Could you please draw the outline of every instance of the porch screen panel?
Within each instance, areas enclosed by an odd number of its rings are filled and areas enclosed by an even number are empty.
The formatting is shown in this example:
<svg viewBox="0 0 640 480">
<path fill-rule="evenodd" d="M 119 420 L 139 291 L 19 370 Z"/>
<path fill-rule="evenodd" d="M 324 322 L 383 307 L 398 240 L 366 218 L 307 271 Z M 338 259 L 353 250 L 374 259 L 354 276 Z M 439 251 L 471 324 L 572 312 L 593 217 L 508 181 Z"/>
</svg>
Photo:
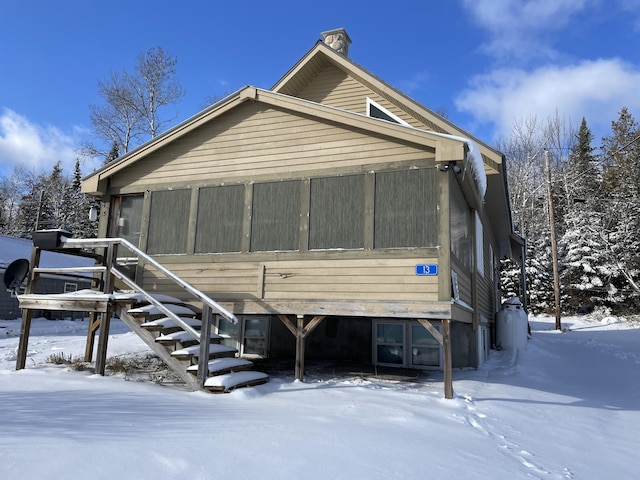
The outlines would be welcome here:
<svg viewBox="0 0 640 480">
<path fill-rule="evenodd" d="M 348 249 L 363 248 L 364 208 L 364 175 L 311 179 L 310 223 L 309 228 L 309 248 L 314 249 L 343 248 Z"/>
<path fill-rule="evenodd" d="M 151 207 L 149 224 L 148 245 L 147 249 L 149 254 L 186 254 L 191 190 L 154 191 L 151 196 Z"/>
<path fill-rule="evenodd" d="M 251 251 L 257 251 L 295 250 L 299 249 L 300 207 L 300 182 L 296 181 L 254 184 L 251 232 Z"/>
<path fill-rule="evenodd" d="M 195 253 L 208 253 L 237 252 L 241 251 L 244 204 L 244 185 L 210 187 L 199 189 L 197 224 L 195 247 Z"/>
<path fill-rule="evenodd" d="M 374 244 L 374 248 L 421 247 L 432 247 L 437 245 L 437 199 L 435 169 L 414 169 L 410 170 L 377 173 L 375 183 Z"/>
</svg>

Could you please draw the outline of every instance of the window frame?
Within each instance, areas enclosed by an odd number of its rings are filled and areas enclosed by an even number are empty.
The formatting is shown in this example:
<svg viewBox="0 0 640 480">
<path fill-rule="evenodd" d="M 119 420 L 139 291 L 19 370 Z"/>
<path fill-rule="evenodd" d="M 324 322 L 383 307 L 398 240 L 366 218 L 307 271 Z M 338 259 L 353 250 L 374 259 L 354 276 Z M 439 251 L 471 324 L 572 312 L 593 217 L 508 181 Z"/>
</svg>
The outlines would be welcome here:
<svg viewBox="0 0 640 480">
<path fill-rule="evenodd" d="M 368 96 L 366 99 L 366 114 L 368 117 L 386 121 L 399 124 L 405 126 L 411 126 L 410 124 L 403 120 L 375 101 Z M 385 115 L 391 118 L 392 120 L 387 119 L 378 117 L 371 114 L 371 106 L 381 111 Z"/>
</svg>

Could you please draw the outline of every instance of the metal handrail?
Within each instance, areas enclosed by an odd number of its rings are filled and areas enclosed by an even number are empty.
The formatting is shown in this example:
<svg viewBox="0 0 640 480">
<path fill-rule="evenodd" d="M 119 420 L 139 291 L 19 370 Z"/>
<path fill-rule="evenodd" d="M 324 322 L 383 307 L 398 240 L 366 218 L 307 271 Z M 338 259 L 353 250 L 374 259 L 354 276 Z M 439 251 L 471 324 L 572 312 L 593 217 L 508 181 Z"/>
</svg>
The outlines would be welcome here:
<svg viewBox="0 0 640 480">
<path fill-rule="evenodd" d="M 238 322 L 236 316 L 202 292 L 180 278 L 144 252 L 125 239 L 121 238 L 107 238 L 83 239 L 63 238 L 63 248 L 102 247 L 106 247 L 116 245 L 122 245 L 159 271 L 183 289 L 209 306 L 213 310 L 235 324 Z M 129 286 L 140 293 L 156 307 L 158 302 L 139 286 L 133 282 Z M 116 269 L 117 275 L 121 280 L 124 275 Z"/>
</svg>

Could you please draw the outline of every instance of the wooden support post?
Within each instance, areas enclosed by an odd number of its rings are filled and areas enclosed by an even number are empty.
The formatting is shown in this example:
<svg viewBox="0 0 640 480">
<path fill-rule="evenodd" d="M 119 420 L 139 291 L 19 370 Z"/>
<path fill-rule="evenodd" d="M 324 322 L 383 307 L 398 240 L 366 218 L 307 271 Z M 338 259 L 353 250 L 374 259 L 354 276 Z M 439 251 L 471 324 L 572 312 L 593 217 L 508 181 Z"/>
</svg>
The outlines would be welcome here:
<svg viewBox="0 0 640 480">
<path fill-rule="evenodd" d="M 450 325 L 450 319 L 442 319 L 442 333 L 438 331 L 436 327 L 427 319 L 417 319 L 420 324 L 425 327 L 442 347 L 443 349 L 443 353 L 444 389 L 444 394 L 446 399 L 453 399 L 452 373 L 451 346 Z"/>
<path fill-rule="evenodd" d="M 198 384 L 201 388 L 204 387 L 205 382 L 208 377 L 208 367 L 210 348 L 210 341 L 213 316 L 211 307 L 207 304 L 203 302 L 202 317 L 202 324 L 200 332 L 200 343 L 197 376 Z"/>
<path fill-rule="evenodd" d="M 442 322 L 443 352 L 444 386 L 444 393 L 445 399 L 453 399 L 452 371 L 451 342 L 450 325 L 450 319 L 443 319 Z"/>
<path fill-rule="evenodd" d="M 95 342 L 96 333 L 99 328 L 100 322 L 100 316 L 95 313 L 97 312 L 90 312 L 89 317 L 89 321 L 87 337 L 86 342 L 85 349 L 84 362 L 91 362 L 93 357 L 93 353 Z"/>
<path fill-rule="evenodd" d="M 20 334 L 16 364 L 16 370 L 24 369 L 26 365 L 26 359 L 28 351 L 28 344 L 30 333 L 31 322 L 33 317 L 33 311 L 29 309 L 24 309 L 22 313 L 22 320 Z M 34 273 L 34 268 L 39 267 L 41 252 L 40 248 L 33 246 L 32 251 L 28 283 L 26 288 L 25 293 L 30 294 L 35 292 L 39 276 Z"/>
<path fill-rule="evenodd" d="M 112 312 L 111 306 L 109 306 L 106 311 L 100 314 L 99 339 L 98 349 L 96 359 L 96 372 L 100 375 L 104 376 L 105 372 L 107 353 L 108 340 L 110 328 L 110 323 Z"/>
<path fill-rule="evenodd" d="M 305 347 L 304 334 L 304 315 L 297 315 L 296 342 L 295 374 L 296 380 L 303 381 L 304 377 L 304 351 Z"/>
<path fill-rule="evenodd" d="M 99 338 L 98 349 L 96 357 L 96 373 L 103 375 L 105 374 L 107 351 L 111 317 L 113 312 L 111 303 L 110 301 L 105 312 L 100 313 L 99 334 Z M 117 246 L 111 242 L 107 248 L 105 259 L 105 266 L 107 267 L 104 280 L 103 292 L 107 294 L 113 293 L 114 285 L 114 279 L 110 272 L 117 256 Z"/>
<path fill-rule="evenodd" d="M 315 316 L 305 327 L 304 322 L 304 315 L 297 315 L 297 322 L 295 326 L 288 316 L 279 314 L 278 317 L 292 334 L 296 337 L 295 379 L 303 381 L 304 371 L 304 360 L 305 340 L 308 335 L 321 323 L 325 316 Z"/>
<path fill-rule="evenodd" d="M 22 313 L 22 319 L 16 365 L 16 370 L 24 369 L 26 365 L 26 359 L 28 351 L 28 345 L 32 316 L 34 311 L 25 309 Z"/>
</svg>

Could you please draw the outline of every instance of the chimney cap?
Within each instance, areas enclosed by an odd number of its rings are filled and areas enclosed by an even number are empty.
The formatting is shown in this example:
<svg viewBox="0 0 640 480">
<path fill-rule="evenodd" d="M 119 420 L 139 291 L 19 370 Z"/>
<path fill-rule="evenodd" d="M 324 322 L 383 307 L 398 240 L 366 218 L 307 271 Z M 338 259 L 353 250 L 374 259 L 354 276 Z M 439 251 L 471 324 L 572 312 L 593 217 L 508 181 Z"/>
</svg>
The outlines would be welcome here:
<svg viewBox="0 0 640 480">
<path fill-rule="evenodd" d="M 349 46 L 352 42 L 349 36 L 344 28 L 339 28 L 327 31 L 321 33 L 325 44 L 329 46 L 339 53 L 340 53 L 346 56 L 348 55 L 348 50 Z"/>
</svg>

